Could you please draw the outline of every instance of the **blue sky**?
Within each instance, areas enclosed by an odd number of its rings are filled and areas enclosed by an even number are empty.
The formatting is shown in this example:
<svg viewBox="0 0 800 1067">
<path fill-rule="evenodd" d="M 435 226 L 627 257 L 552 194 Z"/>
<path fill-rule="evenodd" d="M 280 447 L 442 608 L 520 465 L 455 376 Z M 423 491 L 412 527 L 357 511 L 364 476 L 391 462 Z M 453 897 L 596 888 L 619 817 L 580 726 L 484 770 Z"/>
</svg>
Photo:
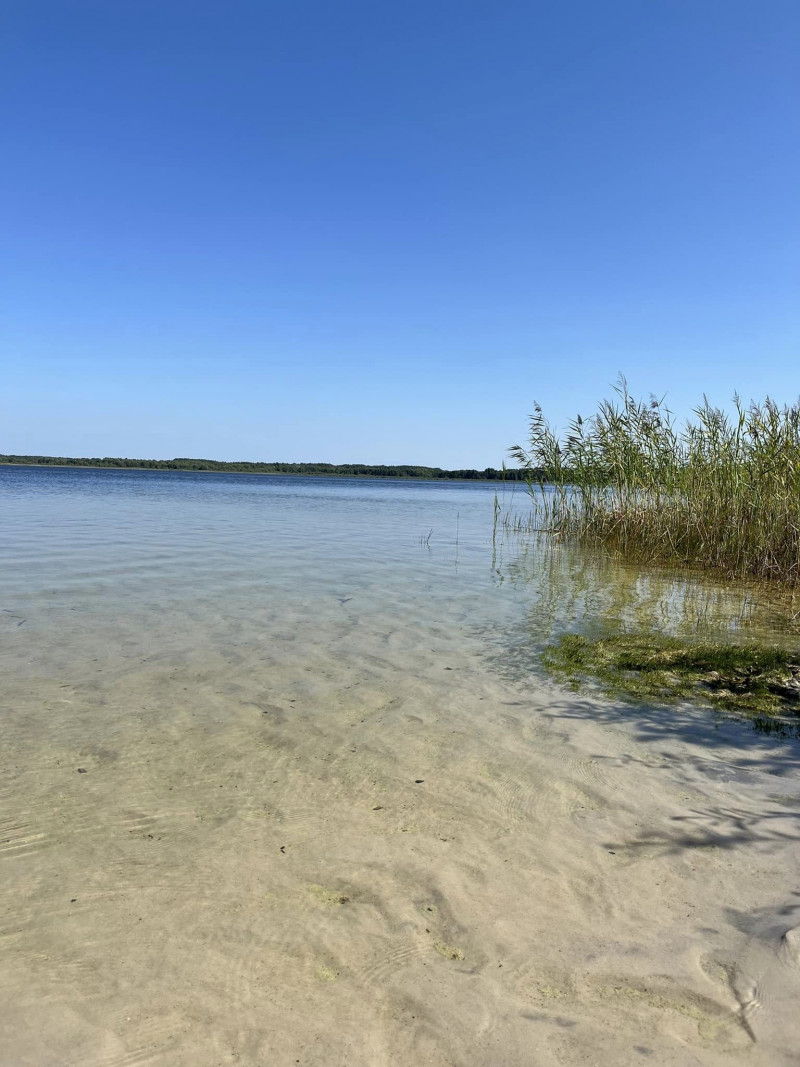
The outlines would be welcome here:
<svg viewBox="0 0 800 1067">
<path fill-rule="evenodd" d="M 722 403 L 734 393 L 792 401 L 800 391 L 800 63 L 800 5 L 794 0 L 556 0 L 548 2 L 245 0 L 95 0 L 5 0 L 0 61 L 3 111 L 0 451 L 51 454 L 433 463 L 448 466 L 497 466 L 523 431 L 535 398 L 559 425 L 578 410 L 586 414 L 622 370 L 636 393 L 666 392 L 674 410 L 686 413 L 703 392 Z"/>
</svg>

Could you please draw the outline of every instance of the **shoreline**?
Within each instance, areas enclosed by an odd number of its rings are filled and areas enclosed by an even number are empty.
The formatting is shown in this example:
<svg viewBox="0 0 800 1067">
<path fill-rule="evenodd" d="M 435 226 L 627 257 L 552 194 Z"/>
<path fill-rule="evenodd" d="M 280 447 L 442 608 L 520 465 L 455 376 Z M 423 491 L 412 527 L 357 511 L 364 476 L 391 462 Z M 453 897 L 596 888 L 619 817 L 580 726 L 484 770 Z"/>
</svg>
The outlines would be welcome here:
<svg viewBox="0 0 800 1067">
<path fill-rule="evenodd" d="M 332 472 L 221 470 L 200 468 L 123 466 L 94 464 L 21 463 L 0 461 L 0 468 L 15 468 L 69 470 L 141 471 L 155 473 L 184 474 L 226 474 L 249 475 L 265 477 L 294 477 L 329 478 L 415 482 L 477 482 L 489 484 L 500 483 L 525 484 L 523 480 L 515 477 L 505 479 L 495 478 L 480 478 L 436 476 L 340 473 Z"/>
</svg>

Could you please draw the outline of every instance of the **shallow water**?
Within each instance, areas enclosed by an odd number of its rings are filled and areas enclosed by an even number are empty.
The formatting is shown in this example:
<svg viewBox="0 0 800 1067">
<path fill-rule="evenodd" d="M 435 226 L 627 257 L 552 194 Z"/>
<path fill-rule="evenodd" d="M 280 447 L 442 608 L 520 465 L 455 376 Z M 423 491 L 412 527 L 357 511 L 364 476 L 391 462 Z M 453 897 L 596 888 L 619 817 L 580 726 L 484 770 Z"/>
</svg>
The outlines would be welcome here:
<svg viewBox="0 0 800 1067">
<path fill-rule="evenodd" d="M 647 624 L 666 630 L 792 638 L 791 613 L 759 591 L 636 572 L 608 560 L 502 535 L 493 524 L 496 485 L 487 484 L 0 467 L 0 655 L 4 703 L 0 843 L 4 871 L 0 955 L 2 1031 L 11 1064 L 253 1063 L 528 1063 L 532 1041 L 541 1064 L 640 1062 L 721 1062 L 789 1063 L 796 1033 L 786 1008 L 794 975 L 780 937 L 800 920 L 797 892 L 798 748 L 690 710 L 632 709 L 565 693 L 535 672 L 538 648 L 564 630 Z M 527 506 L 519 487 L 501 492 L 502 509 Z"/>
<path fill-rule="evenodd" d="M 793 639 L 799 630 L 791 624 L 791 607 L 759 589 L 630 568 L 602 557 L 511 535 L 493 525 L 495 494 L 504 514 L 528 507 L 524 489 L 485 483 L 313 478 L 177 472 L 0 467 L 1 550 L 0 611 L 6 669 L 40 660 L 44 672 L 74 654 L 118 654 L 124 659 L 165 642 L 191 656 L 204 646 L 264 637 L 262 628 L 290 618 L 293 625 L 278 628 L 281 640 L 298 639 L 298 625 L 318 629 L 323 620 L 340 624 L 344 615 L 361 623 L 390 613 L 396 622 L 417 627 L 457 626 L 464 639 L 479 637 L 479 648 L 512 651 L 526 670 L 534 670 L 541 645 L 569 629 L 590 632 L 629 626 L 678 632 Z"/>
</svg>

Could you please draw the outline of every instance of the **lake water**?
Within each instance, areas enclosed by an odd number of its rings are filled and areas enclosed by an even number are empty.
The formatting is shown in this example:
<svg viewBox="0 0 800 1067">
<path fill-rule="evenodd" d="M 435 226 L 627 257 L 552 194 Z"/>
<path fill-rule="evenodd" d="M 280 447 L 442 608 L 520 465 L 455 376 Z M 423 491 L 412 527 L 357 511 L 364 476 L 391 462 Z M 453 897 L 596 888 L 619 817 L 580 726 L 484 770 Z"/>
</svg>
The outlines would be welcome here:
<svg viewBox="0 0 800 1067">
<path fill-rule="evenodd" d="M 322 625 L 442 630 L 477 639 L 476 651 L 510 652 L 523 669 L 534 670 L 540 645 L 567 630 L 594 631 L 606 625 L 642 625 L 681 632 L 729 632 L 780 637 L 791 632 L 785 606 L 749 589 L 630 570 L 610 561 L 508 535 L 493 525 L 496 498 L 503 512 L 528 508 L 525 488 L 500 488 L 490 483 L 341 479 L 168 472 L 0 467 L 2 577 L 0 611 L 7 671 L 40 655 L 45 672 L 79 654 L 131 658 L 155 649 L 197 656 L 203 649 L 263 640 L 265 626 L 278 641 L 323 639 Z"/>
<path fill-rule="evenodd" d="M 537 673 L 538 650 L 564 631 L 644 624 L 668 631 L 794 638 L 786 606 L 755 590 L 639 572 L 602 558 L 504 535 L 494 522 L 496 490 L 502 510 L 527 507 L 524 490 L 487 483 L 336 479 L 199 473 L 0 467 L 0 665 L 4 682 L 0 854 L 4 867 L 0 986 L 8 1064 L 285 1064 L 528 1063 L 532 1041 L 542 1064 L 631 1062 L 790 1063 L 796 1032 L 788 1007 L 794 972 L 782 935 L 800 920 L 791 873 L 797 869 L 797 746 L 691 710 L 637 709 L 566 693 Z M 780 958 L 788 976 L 779 982 L 771 960 Z"/>
</svg>

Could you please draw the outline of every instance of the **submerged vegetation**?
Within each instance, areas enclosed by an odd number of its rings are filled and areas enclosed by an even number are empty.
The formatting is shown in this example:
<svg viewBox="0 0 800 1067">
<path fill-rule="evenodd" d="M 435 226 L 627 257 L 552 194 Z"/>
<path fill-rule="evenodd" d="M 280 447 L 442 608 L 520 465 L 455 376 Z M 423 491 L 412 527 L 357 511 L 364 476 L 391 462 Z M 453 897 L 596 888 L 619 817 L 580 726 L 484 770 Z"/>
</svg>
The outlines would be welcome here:
<svg viewBox="0 0 800 1067">
<path fill-rule="evenodd" d="M 597 682 L 608 695 L 663 702 L 687 700 L 728 711 L 760 716 L 800 715 L 800 657 L 797 652 L 762 644 L 738 645 L 713 641 L 699 641 L 663 635 L 623 633 L 594 639 L 574 634 L 565 635 L 543 651 L 543 662 L 551 672 L 568 680 L 574 688 L 588 681 Z"/>
<path fill-rule="evenodd" d="M 563 439 L 552 429 L 538 404 L 531 419 L 528 447 L 514 446 L 511 451 L 535 492 L 536 506 L 529 528 L 545 529 L 578 543 L 602 545 L 634 560 L 711 568 L 730 577 L 774 579 L 795 586 L 800 580 L 800 404 L 781 407 L 770 399 L 746 406 L 735 396 L 733 416 L 705 401 L 686 425 L 679 428 L 663 401 L 653 397 L 647 402 L 634 399 L 621 378 L 613 400 L 604 400 L 591 418 L 575 417 Z"/>
<path fill-rule="evenodd" d="M 163 470 L 205 471 L 263 474 L 318 475 L 346 477 L 360 477 L 513 481 L 525 481 L 530 472 L 494 468 L 449 470 L 436 467 L 408 465 L 383 465 L 267 462 L 230 462 L 201 459 L 179 458 L 168 460 L 153 460 L 112 457 L 83 458 L 0 454 L 0 464 L 17 465 Z"/>
<path fill-rule="evenodd" d="M 507 635 L 498 664 L 514 679 L 527 678 L 538 665 L 576 692 L 596 693 L 650 707 L 684 702 L 749 719 L 756 731 L 784 736 L 800 736 L 800 614 L 797 610 L 797 588 L 762 581 L 728 580 L 712 572 L 641 564 L 599 548 L 587 547 L 540 532 L 534 535 L 510 536 L 498 542 L 496 580 L 525 587 L 526 614 Z"/>
<path fill-rule="evenodd" d="M 772 400 L 746 405 L 736 396 L 730 414 L 704 400 L 687 423 L 679 426 L 661 399 L 638 400 L 631 396 L 622 378 L 612 400 L 604 400 L 590 418 L 575 417 L 563 437 L 554 432 L 538 405 L 530 422 L 529 444 L 510 450 L 528 476 L 535 503 L 531 516 L 506 515 L 506 529 L 523 535 L 535 531 L 552 545 L 580 549 L 577 555 L 631 572 L 625 591 L 611 592 L 591 582 L 577 599 L 567 624 L 571 629 L 576 618 L 591 618 L 593 634 L 563 634 L 541 652 L 544 667 L 574 687 L 597 686 L 609 696 L 644 702 L 670 703 L 685 701 L 751 718 L 757 729 L 785 734 L 800 734 L 800 648 L 784 639 L 798 630 L 794 599 L 800 586 L 800 404 L 781 407 Z M 765 627 L 763 641 L 741 640 L 753 614 L 786 615 L 778 628 Z M 740 609 L 726 617 L 724 599 L 748 587 Z M 691 619 L 679 617 L 687 604 L 678 580 L 681 574 L 692 590 Z"/>
</svg>

